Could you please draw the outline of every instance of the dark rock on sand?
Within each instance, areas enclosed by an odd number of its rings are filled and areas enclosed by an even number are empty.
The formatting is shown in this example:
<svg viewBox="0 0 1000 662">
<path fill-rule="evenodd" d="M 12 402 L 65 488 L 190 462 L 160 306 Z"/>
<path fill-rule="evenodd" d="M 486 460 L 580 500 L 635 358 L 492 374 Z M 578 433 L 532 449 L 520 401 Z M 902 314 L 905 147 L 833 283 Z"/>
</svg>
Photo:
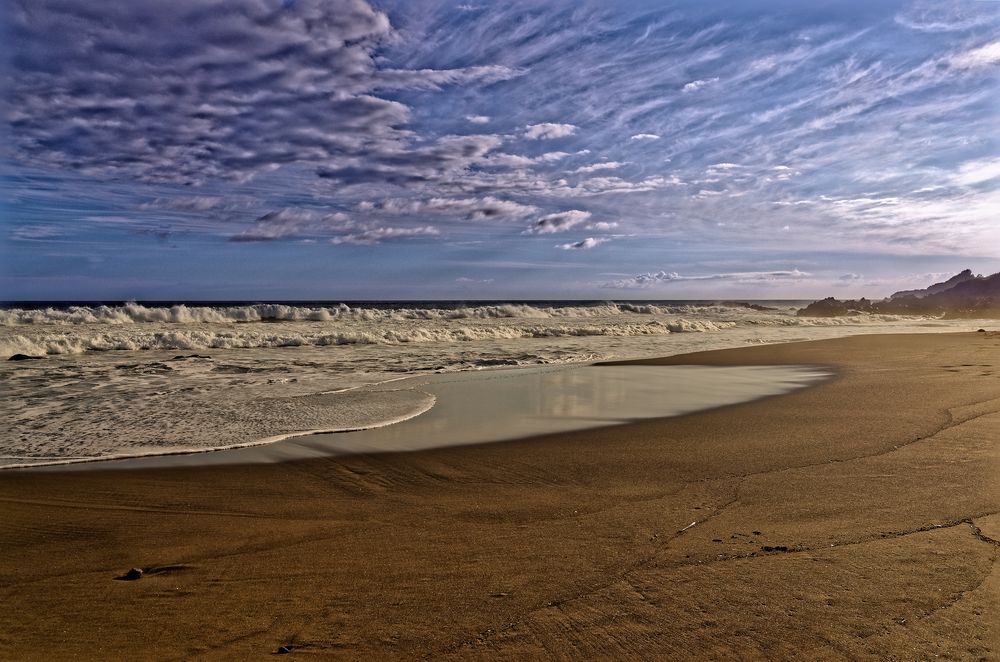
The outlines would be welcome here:
<svg viewBox="0 0 1000 662">
<path fill-rule="evenodd" d="M 866 299 L 841 301 L 831 297 L 814 302 L 796 312 L 798 316 L 821 317 L 830 317 L 851 315 L 861 313 L 873 313 L 872 303 Z"/>
<path fill-rule="evenodd" d="M 143 570 L 138 568 L 132 568 L 124 574 L 114 578 L 115 580 L 122 581 L 134 581 L 142 578 L 143 574 Z"/>
<path fill-rule="evenodd" d="M 8 361 L 13 361 L 36 360 L 40 360 L 44 357 L 34 356 L 22 354 L 14 354 L 8 358 Z"/>
<path fill-rule="evenodd" d="M 753 303 L 737 301 L 722 301 L 719 305 L 739 307 L 762 312 L 773 311 L 779 310 L 777 308 Z"/>
</svg>

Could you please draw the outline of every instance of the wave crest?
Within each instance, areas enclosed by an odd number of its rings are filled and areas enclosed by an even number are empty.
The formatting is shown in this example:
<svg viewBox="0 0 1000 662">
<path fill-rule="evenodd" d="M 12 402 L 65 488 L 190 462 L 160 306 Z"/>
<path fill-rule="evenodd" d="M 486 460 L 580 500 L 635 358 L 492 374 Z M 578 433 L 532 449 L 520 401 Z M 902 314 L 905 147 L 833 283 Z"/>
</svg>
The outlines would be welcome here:
<svg viewBox="0 0 1000 662">
<path fill-rule="evenodd" d="M 298 306 L 286 304 L 258 304 L 235 306 L 191 306 L 180 304 L 167 307 L 150 307 L 132 302 L 117 306 L 72 306 L 65 308 L 26 309 L 14 308 L 0 310 L 0 325 L 9 326 L 54 324 L 61 325 L 99 324 L 118 325 L 149 323 L 188 324 L 216 324 L 279 321 L 325 322 L 340 320 L 363 321 L 447 320 L 470 319 L 540 319 L 611 316 L 625 314 L 654 315 L 681 314 L 698 314 L 745 311 L 742 307 L 719 305 L 672 305 L 616 303 L 582 306 L 535 306 L 527 304 L 495 304 L 476 306 L 445 307 L 423 306 L 389 308 L 367 307 L 352 307 L 342 303 L 335 306 Z"/>
<path fill-rule="evenodd" d="M 732 327 L 735 323 L 679 319 L 665 323 L 657 321 L 643 324 L 573 325 L 565 324 L 547 325 L 451 326 L 409 326 L 401 328 L 385 327 L 358 329 L 344 329 L 333 332 L 320 328 L 310 332 L 299 327 L 283 331 L 265 332 L 256 327 L 243 330 L 209 330 L 185 329 L 157 332 L 149 332 L 136 329 L 116 329 L 93 333 L 83 330 L 67 332 L 16 334 L 0 338 L 0 355 L 7 357 L 16 354 L 38 355 L 75 354 L 91 351 L 130 350 L 183 350 L 271 348 L 281 347 L 478 341 L 568 337 L 661 335 L 673 333 L 714 331 Z"/>
</svg>

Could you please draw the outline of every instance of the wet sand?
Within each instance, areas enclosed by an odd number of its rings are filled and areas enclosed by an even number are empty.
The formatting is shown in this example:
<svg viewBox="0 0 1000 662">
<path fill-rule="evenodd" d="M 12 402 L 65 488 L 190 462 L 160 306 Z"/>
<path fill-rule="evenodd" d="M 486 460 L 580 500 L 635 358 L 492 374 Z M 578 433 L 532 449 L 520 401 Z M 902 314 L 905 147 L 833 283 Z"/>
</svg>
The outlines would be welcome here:
<svg viewBox="0 0 1000 662">
<path fill-rule="evenodd" d="M 288 647 L 292 655 L 344 657 L 543 658 L 921 658 L 998 659 L 1000 645 L 1000 334 L 869 336 L 695 354 L 651 361 L 662 365 L 832 365 L 838 378 L 791 394 L 691 415 L 512 442 L 400 454 L 365 455 L 265 465 L 74 473 L 0 472 L 0 659 L 161 658 L 253 659 Z M 147 571 L 139 581 L 114 580 L 134 565 Z"/>
</svg>

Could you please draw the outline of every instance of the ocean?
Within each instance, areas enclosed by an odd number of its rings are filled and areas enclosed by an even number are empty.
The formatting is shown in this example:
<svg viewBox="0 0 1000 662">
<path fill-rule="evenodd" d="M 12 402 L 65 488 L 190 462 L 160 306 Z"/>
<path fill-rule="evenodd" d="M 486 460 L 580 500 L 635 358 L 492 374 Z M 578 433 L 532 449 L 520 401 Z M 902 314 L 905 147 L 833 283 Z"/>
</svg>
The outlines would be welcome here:
<svg viewBox="0 0 1000 662">
<path fill-rule="evenodd" d="M 0 358 L 20 354 L 43 359 L 0 362 L 6 396 L 0 404 L 0 418 L 9 432 L 0 441 L 0 468 L 216 449 L 264 442 L 308 430 L 359 430 L 402 421 L 429 410 L 435 402 L 410 388 L 392 388 L 395 382 L 425 375 L 544 366 L 581 365 L 604 360 L 651 357 L 764 343 L 788 342 L 866 333 L 969 331 L 995 322 L 887 315 L 817 318 L 796 317 L 801 301 L 655 301 L 289 302 L 26 302 L 6 304 L 0 308 Z"/>
</svg>

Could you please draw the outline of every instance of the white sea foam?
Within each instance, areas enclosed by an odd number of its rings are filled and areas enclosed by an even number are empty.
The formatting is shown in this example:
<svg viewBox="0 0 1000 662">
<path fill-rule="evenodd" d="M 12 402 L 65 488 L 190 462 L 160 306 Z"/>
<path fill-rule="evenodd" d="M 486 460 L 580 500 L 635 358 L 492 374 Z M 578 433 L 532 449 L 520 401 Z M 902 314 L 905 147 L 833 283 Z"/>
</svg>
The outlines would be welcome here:
<svg viewBox="0 0 1000 662">
<path fill-rule="evenodd" d="M 816 339 L 860 333 L 973 330 L 992 323 L 872 315 L 826 319 L 796 317 L 791 307 L 763 310 L 724 304 L 710 306 L 608 303 L 590 306 L 490 305 L 473 306 L 317 307 L 283 305 L 146 307 L 136 304 L 61 309 L 0 311 L 0 358 L 20 354 L 46 357 L 36 361 L 0 361 L 0 379 L 6 390 L 0 402 L 0 424 L 8 432 L 0 438 L 0 466 L 215 448 L 254 442 L 279 435 L 318 429 L 366 427 L 405 416 L 424 405 L 399 394 L 317 400 L 315 396 L 411 375 L 504 367 L 532 366 L 666 355 L 750 344 Z"/>
<path fill-rule="evenodd" d="M 657 315 L 702 311 L 741 310 L 731 306 L 671 306 L 648 304 L 612 303 L 590 306 L 536 306 L 524 304 L 505 304 L 447 307 L 424 306 L 402 307 L 353 307 L 343 304 L 332 306 L 299 306 L 283 304 L 257 304 L 237 306 L 191 306 L 180 304 L 168 307 L 148 307 L 133 302 L 118 306 L 73 306 L 65 308 L 28 309 L 12 308 L 0 311 L 0 325 L 9 326 L 32 324 L 132 324 L 154 322 L 188 324 L 275 321 L 302 321 L 325 322 L 334 320 L 375 321 L 485 319 L 543 319 L 577 317 L 596 317 L 626 313 Z"/>
<path fill-rule="evenodd" d="M 272 304 L 220 307 L 193 306 L 149 307 L 131 303 L 119 306 L 0 310 L 0 357 L 5 358 L 15 354 L 54 355 L 102 351 L 239 349 L 370 344 L 381 345 L 600 336 L 627 337 L 720 331 L 737 327 L 770 327 L 853 326 L 903 322 L 925 319 L 880 315 L 823 319 L 795 317 L 790 308 L 761 311 L 734 305 L 672 305 L 613 303 L 589 306 L 539 306 L 512 304 L 459 307 L 351 307 L 346 305 L 313 307 Z"/>
</svg>

